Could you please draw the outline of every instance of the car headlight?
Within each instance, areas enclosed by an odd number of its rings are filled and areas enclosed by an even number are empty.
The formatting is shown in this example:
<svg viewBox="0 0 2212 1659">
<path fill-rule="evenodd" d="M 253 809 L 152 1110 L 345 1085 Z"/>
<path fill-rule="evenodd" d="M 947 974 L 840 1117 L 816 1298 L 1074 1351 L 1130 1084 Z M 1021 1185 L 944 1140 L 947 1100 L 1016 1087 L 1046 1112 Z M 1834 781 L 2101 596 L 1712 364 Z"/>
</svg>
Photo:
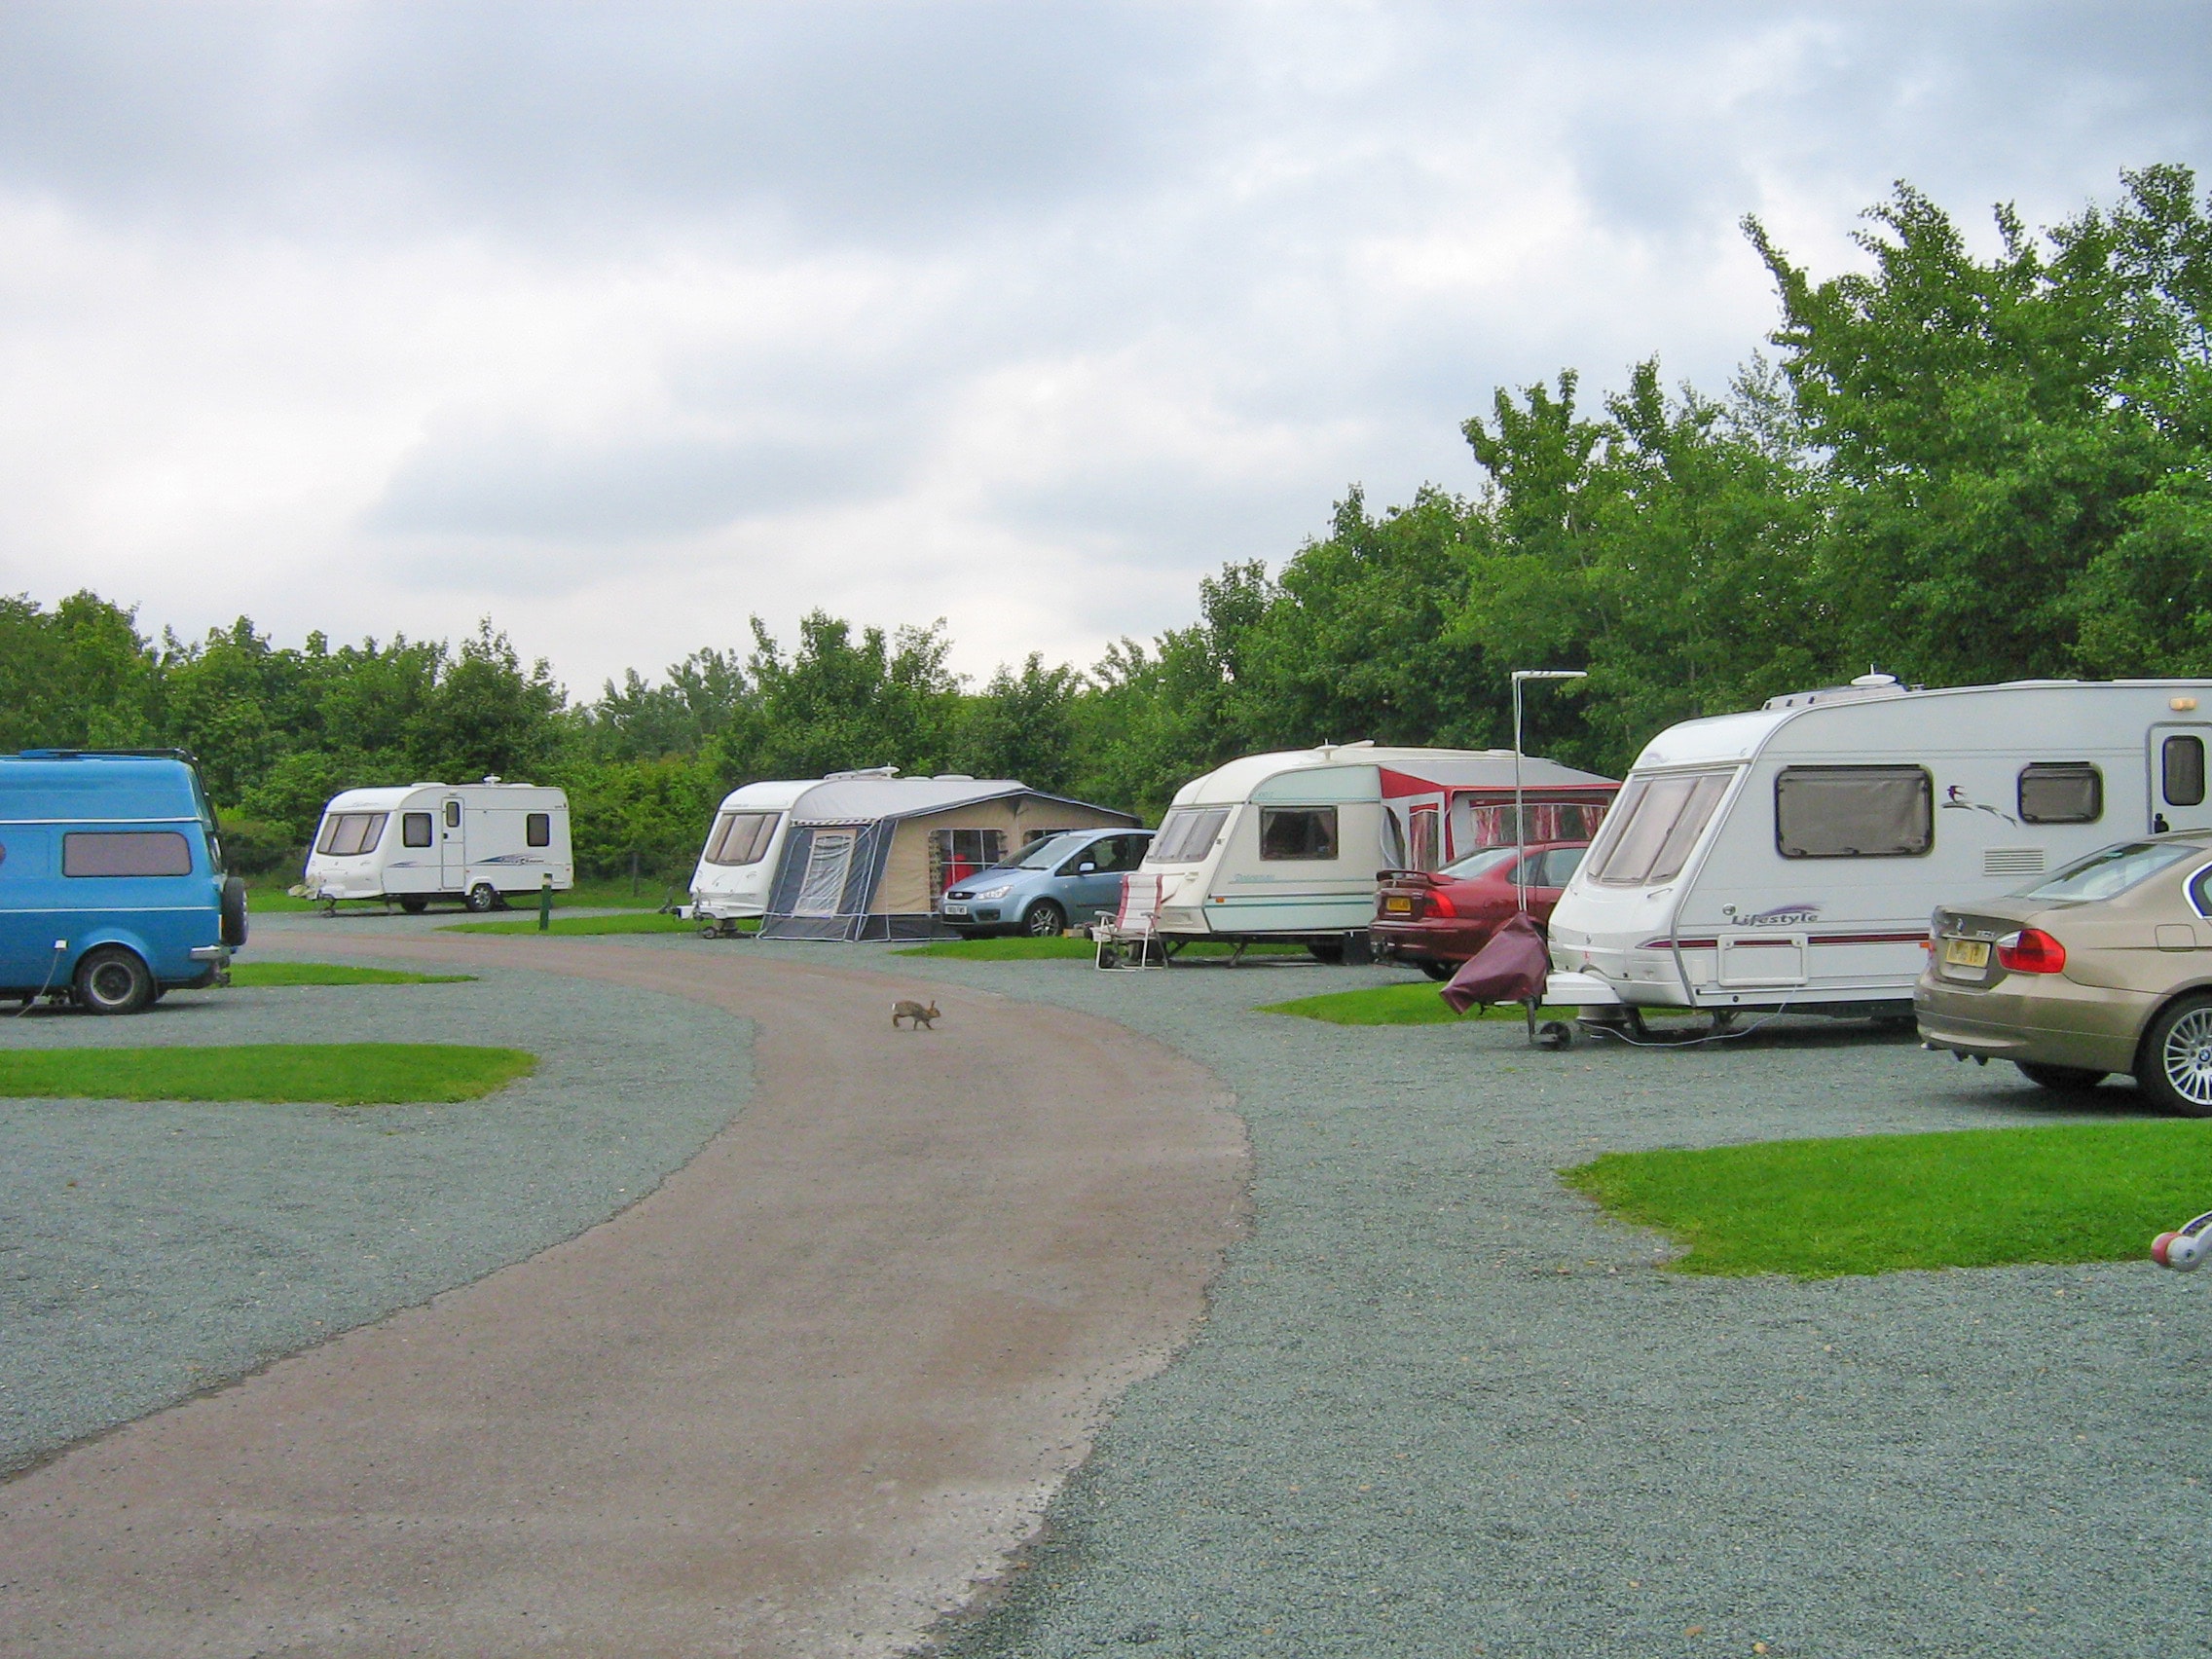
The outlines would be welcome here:
<svg viewBox="0 0 2212 1659">
<path fill-rule="evenodd" d="M 973 890 L 970 896 L 973 900 L 983 901 L 1001 899 L 1012 891 L 1012 884 L 1008 883 L 980 889 Z"/>
</svg>

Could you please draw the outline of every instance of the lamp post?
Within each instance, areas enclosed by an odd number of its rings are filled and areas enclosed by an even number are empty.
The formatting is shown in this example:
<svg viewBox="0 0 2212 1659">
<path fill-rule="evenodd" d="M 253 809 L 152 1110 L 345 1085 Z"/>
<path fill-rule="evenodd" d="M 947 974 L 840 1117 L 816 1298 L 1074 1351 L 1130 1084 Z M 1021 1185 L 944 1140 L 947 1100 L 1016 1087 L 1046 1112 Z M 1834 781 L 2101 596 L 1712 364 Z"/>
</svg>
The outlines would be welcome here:
<svg viewBox="0 0 2212 1659">
<path fill-rule="evenodd" d="M 1525 848 L 1526 832 L 1522 771 L 1523 750 L 1523 683 L 1529 681 L 1563 681 L 1586 678 L 1587 670 L 1516 670 L 1511 673 L 1513 712 L 1514 793 L 1516 835 L 1516 887 L 1518 907 L 1523 914 L 1527 911 Z"/>
</svg>

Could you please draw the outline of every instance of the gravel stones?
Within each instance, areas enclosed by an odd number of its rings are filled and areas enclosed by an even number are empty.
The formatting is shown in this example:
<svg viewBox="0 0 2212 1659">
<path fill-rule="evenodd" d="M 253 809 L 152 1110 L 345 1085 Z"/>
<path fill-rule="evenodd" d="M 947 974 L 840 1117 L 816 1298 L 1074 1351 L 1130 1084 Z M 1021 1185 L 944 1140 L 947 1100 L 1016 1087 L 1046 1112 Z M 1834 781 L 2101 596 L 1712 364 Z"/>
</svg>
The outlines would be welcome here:
<svg viewBox="0 0 2212 1659">
<path fill-rule="evenodd" d="M 357 1107 L 0 1099 L 0 1471 L 19 1467 L 69 1443 L 488 1273 L 591 1227 L 641 1198 L 730 1121 L 750 1089 L 750 1026 L 714 1010 L 660 996 L 534 973 L 487 972 L 476 982 L 446 985 L 269 988 L 173 994 L 144 1015 L 113 1020 L 67 1014 L 0 1021 L 8 1047 L 346 1041 L 495 1043 L 538 1053 L 536 1075 L 484 1099 L 457 1105 Z"/>
</svg>

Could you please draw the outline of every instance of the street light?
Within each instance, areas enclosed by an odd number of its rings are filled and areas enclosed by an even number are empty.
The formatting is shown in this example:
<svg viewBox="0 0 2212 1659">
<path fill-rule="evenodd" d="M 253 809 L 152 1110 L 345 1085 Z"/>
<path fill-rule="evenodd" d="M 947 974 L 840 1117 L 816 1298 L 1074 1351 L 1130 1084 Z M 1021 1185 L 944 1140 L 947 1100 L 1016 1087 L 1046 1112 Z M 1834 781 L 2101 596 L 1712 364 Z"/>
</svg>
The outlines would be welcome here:
<svg viewBox="0 0 2212 1659">
<path fill-rule="evenodd" d="M 1511 673 L 1513 708 L 1514 795 L 1516 832 L 1516 887 L 1518 907 L 1525 914 L 1527 909 L 1525 846 L 1526 832 L 1522 771 L 1523 748 L 1523 682 L 1530 681 L 1565 681 L 1586 678 L 1587 670 L 1516 670 Z"/>
</svg>

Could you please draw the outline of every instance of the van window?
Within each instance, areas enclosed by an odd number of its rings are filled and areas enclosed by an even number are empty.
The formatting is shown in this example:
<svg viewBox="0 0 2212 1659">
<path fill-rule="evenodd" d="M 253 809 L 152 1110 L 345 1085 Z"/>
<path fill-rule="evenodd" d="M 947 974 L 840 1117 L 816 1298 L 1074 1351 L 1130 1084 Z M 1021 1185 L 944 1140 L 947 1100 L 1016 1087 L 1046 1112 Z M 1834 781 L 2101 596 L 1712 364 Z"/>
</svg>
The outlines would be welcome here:
<svg viewBox="0 0 2212 1659">
<path fill-rule="evenodd" d="M 1933 783 L 1927 769 L 1917 766 L 1788 766 L 1777 776 L 1775 800 L 1777 847 L 1785 858 L 1903 857 L 1927 854 L 1933 843 Z"/>
<path fill-rule="evenodd" d="M 719 866 L 735 866 L 756 864 L 764 855 L 782 815 L 776 812 L 729 812 L 722 814 L 709 839 L 705 862 Z"/>
<path fill-rule="evenodd" d="M 2017 813 L 2022 823 L 2041 824 L 2093 823 L 2102 817 L 2102 775 L 2095 765 L 2084 762 L 2030 763 L 2019 773 L 2017 789 Z"/>
<path fill-rule="evenodd" d="M 1642 886 L 1669 880 L 1678 874 L 1729 785 L 1732 771 L 1677 774 L 1630 780 L 1605 823 L 1609 835 L 1591 879 L 1606 886 Z"/>
<path fill-rule="evenodd" d="M 450 829 L 460 828 L 461 821 L 461 803 L 457 799 L 449 799 L 443 805 L 443 815 L 445 826 Z"/>
<path fill-rule="evenodd" d="M 1148 853 L 1148 862 L 1156 864 L 1195 863 L 1207 856 L 1229 815 L 1229 807 L 1173 808 L 1165 816 Z"/>
<path fill-rule="evenodd" d="M 1329 861 L 1337 858 L 1338 834 L 1338 815 L 1336 806 L 1320 807 L 1262 807 L 1260 818 L 1260 858 L 1265 861 Z"/>
<path fill-rule="evenodd" d="M 63 875 L 81 877 L 142 876 L 174 876 L 192 873 L 190 842 L 180 832 L 166 831 L 123 831 L 68 832 L 63 835 Z"/>
<path fill-rule="evenodd" d="M 542 811 L 526 814 L 526 843 L 533 847 L 547 847 L 550 843 L 550 815 Z"/>
<path fill-rule="evenodd" d="M 374 850 L 381 838 L 388 814 L 380 812 L 351 812 L 327 815 L 315 849 L 316 853 L 337 857 L 351 857 Z"/>
<path fill-rule="evenodd" d="M 408 848 L 426 848 L 432 845 L 432 815 L 427 812 L 409 812 L 402 815 L 402 845 Z"/>
<path fill-rule="evenodd" d="M 2205 798 L 2205 748 L 2201 738 L 2192 735 L 2174 735 L 2165 738 L 2161 747 L 2162 793 L 2165 803 L 2176 806 L 2194 806 L 2202 804 Z"/>
</svg>

